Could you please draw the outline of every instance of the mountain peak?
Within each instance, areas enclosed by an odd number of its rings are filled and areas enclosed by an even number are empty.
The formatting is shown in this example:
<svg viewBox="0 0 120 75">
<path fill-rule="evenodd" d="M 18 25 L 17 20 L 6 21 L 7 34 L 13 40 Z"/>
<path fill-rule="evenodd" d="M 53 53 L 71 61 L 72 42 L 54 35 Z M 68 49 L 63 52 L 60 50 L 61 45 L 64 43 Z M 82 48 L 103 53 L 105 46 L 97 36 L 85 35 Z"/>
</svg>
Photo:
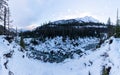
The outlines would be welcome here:
<svg viewBox="0 0 120 75">
<path fill-rule="evenodd" d="M 82 22 L 93 22 L 98 23 L 99 21 L 91 16 L 87 16 L 80 18 L 76 18 L 77 21 Z"/>
<path fill-rule="evenodd" d="M 55 21 L 51 23 L 56 24 L 63 24 L 75 22 L 83 23 L 84 22 L 91 22 L 98 23 L 99 21 L 91 16 L 86 16 L 84 17 L 72 19 L 62 20 Z"/>
</svg>

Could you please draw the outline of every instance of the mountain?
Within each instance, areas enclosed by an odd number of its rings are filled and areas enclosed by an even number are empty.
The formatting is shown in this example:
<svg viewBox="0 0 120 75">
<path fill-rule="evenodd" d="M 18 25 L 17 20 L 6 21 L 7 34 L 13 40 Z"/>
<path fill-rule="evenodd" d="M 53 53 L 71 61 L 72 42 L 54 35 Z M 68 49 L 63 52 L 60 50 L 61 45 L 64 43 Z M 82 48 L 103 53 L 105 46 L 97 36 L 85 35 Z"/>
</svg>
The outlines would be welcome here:
<svg viewBox="0 0 120 75">
<path fill-rule="evenodd" d="M 52 22 L 50 22 L 38 27 L 32 31 L 27 31 L 21 34 L 25 34 L 22 36 L 27 37 L 41 37 L 45 38 L 47 37 L 49 38 L 59 36 L 67 37 L 67 36 L 72 38 L 83 37 L 91 37 L 89 36 L 94 37 L 100 37 L 102 35 L 106 34 L 108 32 L 108 28 L 107 25 L 106 25 L 102 23 L 101 23 L 97 20 L 92 17 L 86 16 L 87 17 L 72 19 L 64 20 L 60 20 Z"/>
<path fill-rule="evenodd" d="M 81 23 L 82 23 L 86 22 L 84 23 L 89 22 L 98 23 L 100 22 L 96 19 L 90 16 L 84 16 L 86 17 L 72 19 L 64 20 L 60 20 L 52 22 L 50 23 L 55 24 L 64 24 L 76 22 Z"/>
<path fill-rule="evenodd" d="M 80 22 L 90 22 L 99 23 L 99 20 L 96 19 L 91 16 L 87 16 L 80 18 L 78 18 L 74 19 Z"/>
</svg>

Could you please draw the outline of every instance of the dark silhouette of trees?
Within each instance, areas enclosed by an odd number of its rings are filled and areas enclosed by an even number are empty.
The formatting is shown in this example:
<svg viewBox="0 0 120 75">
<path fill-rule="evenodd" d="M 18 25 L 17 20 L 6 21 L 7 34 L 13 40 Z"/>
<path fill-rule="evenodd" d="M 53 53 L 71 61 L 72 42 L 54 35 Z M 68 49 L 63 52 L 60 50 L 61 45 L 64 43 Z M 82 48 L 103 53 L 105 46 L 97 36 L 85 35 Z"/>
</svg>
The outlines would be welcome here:
<svg viewBox="0 0 120 75">
<path fill-rule="evenodd" d="M 23 33 L 23 34 L 24 37 L 28 37 L 39 38 L 37 37 L 42 38 L 47 38 L 45 37 L 49 38 L 52 38 L 57 36 L 70 37 L 71 39 L 75 39 L 79 37 L 100 37 L 102 33 L 103 34 L 108 32 L 108 28 L 105 24 L 99 23 L 95 23 L 91 22 L 85 23 L 71 22 L 72 23 L 60 24 L 53 24 L 49 23 L 39 27 L 32 31 L 27 31 Z"/>
</svg>

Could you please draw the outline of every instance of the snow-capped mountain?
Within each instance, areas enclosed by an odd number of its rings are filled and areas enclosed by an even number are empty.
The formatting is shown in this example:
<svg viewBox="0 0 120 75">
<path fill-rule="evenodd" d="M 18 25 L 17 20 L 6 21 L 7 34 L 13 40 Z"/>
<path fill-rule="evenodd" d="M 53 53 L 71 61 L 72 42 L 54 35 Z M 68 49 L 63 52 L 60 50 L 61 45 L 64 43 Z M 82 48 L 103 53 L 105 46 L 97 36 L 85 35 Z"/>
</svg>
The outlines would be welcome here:
<svg viewBox="0 0 120 75">
<path fill-rule="evenodd" d="M 72 19 L 64 20 L 60 20 L 52 22 L 52 24 L 63 24 L 75 22 L 82 23 L 86 22 L 90 22 L 99 23 L 99 20 L 96 19 L 90 16 L 84 16 L 86 17 Z"/>
<path fill-rule="evenodd" d="M 74 19 L 80 22 L 91 22 L 98 23 L 100 21 L 90 16 L 86 16 L 81 18 L 78 18 Z"/>
</svg>

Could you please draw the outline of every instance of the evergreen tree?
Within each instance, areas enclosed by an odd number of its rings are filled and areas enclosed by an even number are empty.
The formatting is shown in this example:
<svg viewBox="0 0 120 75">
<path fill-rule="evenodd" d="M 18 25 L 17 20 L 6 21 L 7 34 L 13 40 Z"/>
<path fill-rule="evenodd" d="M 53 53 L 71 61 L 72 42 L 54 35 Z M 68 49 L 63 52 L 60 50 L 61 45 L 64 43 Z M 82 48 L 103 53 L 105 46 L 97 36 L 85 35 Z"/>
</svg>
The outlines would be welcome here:
<svg viewBox="0 0 120 75">
<path fill-rule="evenodd" d="M 115 37 L 120 37 L 120 19 L 118 17 L 119 17 L 119 13 L 117 8 L 117 18 L 116 22 L 115 33 Z"/>
<path fill-rule="evenodd" d="M 24 49 L 25 49 L 25 45 L 22 35 L 20 41 L 20 46 Z"/>
<path fill-rule="evenodd" d="M 111 25 L 111 20 L 109 16 L 107 23 L 107 25 Z"/>
<path fill-rule="evenodd" d="M 115 28 L 115 37 L 120 37 L 120 26 L 118 24 Z"/>
<path fill-rule="evenodd" d="M 114 35 L 114 31 L 111 21 L 110 17 L 109 17 L 107 22 L 108 30 L 108 38 Z"/>
<path fill-rule="evenodd" d="M 20 42 L 20 46 L 23 48 L 25 48 L 24 41 L 23 42 L 23 37 L 21 37 Z"/>
</svg>

